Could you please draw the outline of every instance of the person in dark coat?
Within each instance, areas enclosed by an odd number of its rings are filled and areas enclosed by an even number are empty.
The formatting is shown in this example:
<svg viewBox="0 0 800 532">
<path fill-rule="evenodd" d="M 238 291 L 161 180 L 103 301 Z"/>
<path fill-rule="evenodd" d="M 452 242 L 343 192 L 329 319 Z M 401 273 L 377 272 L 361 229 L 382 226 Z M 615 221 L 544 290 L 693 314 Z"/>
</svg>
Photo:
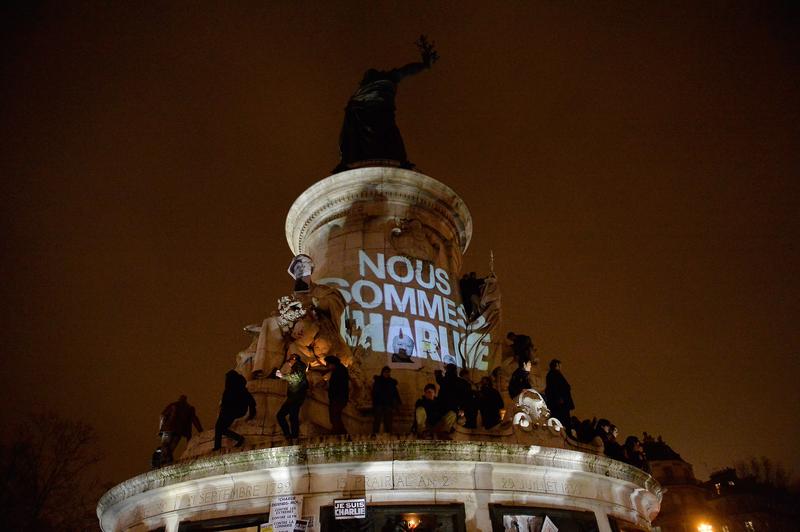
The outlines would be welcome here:
<svg viewBox="0 0 800 532">
<path fill-rule="evenodd" d="M 287 381 L 287 397 L 276 415 L 278 423 L 286 439 L 297 439 L 299 435 L 300 424 L 299 413 L 308 391 L 309 385 L 306 375 L 306 366 L 297 354 L 292 354 L 284 367 L 275 374 L 280 378 Z M 286 419 L 288 415 L 289 421 L 288 425 Z"/>
<path fill-rule="evenodd" d="M 571 418 L 570 411 L 574 409 L 575 407 L 571 394 L 571 387 L 561 372 L 561 362 L 557 359 L 552 359 L 549 365 L 550 369 L 546 377 L 545 399 L 552 416 L 559 420 L 569 433 Z"/>
<path fill-rule="evenodd" d="M 391 377 L 391 370 L 387 365 L 381 369 L 381 375 L 377 375 L 373 377 L 372 399 L 374 420 L 372 433 L 379 433 L 381 424 L 383 424 L 384 431 L 388 433 L 392 433 L 392 425 L 394 412 L 400 404 L 401 400 L 398 389 L 398 381 Z"/>
<path fill-rule="evenodd" d="M 499 392 L 494 387 L 490 377 L 486 376 L 480 380 L 480 388 L 478 394 L 478 400 L 480 407 L 480 412 L 483 428 L 490 429 L 499 424 L 501 420 L 501 411 L 504 407 L 504 402 Z"/>
<path fill-rule="evenodd" d="M 623 449 L 623 457 L 625 462 L 650 474 L 650 467 L 640 441 L 636 436 L 629 436 L 626 440 Z"/>
<path fill-rule="evenodd" d="M 329 416 L 332 434 L 348 434 L 342 419 L 342 413 L 349 400 L 349 371 L 341 362 L 339 358 L 331 355 L 325 357 L 326 366 L 330 372 L 330 378 L 328 384 L 329 412 Z"/>
<path fill-rule="evenodd" d="M 221 446 L 221 439 L 223 435 L 236 441 L 236 447 L 242 447 L 245 438 L 229 428 L 235 420 L 249 413 L 247 420 L 253 419 L 256 414 L 256 403 L 246 386 L 246 379 L 233 369 L 226 373 L 225 380 L 225 387 L 220 404 L 220 411 L 215 426 L 214 450 L 219 450 Z"/>
<path fill-rule="evenodd" d="M 435 370 L 435 375 L 436 381 L 440 388 L 437 399 L 440 401 L 446 411 L 452 411 L 456 416 L 463 411 L 468 402 L 472 391 L 469 382 L 457 375 L 457 366 L 451 363 L 446 365 L 444 375 L 441 370 Z"/>
<path fill-rule="evenodd" d="M 513 372 L 509 381 L 508 388 L 509 395 L 513 401 L 523 390 L 532 388 L 529 378 L 532 362 L 528 360 L 520 363 L 518 368 Z"/>
<path fill-rule="evenodd" d="M 608 440 L 605 445 L 604 450 L 604 454 L 610 458 L 621 461 L 624 460 L 624 450 L 622 445 L 617 441 L 619 430 L 613 423 L 610 427 L 608 435 Z"/>
<path fill-rule="evenodd" d="M 192 425 L 201 433 L 203 430 L 201 423 L 195 412 L 195 408 L 187 402 L 187 395 L 181 395 L 177 401 L 169 404 L 161 413 L 159 431 L 161 439 L 162 461 L 162 465 L 173 461 L 173 453 L 181 438 L 185 437 L 188 443 L 192 436 Z"/>
<path fill-rule="evenodd" d="M 466 387 L 462 385 L 463 391 L 465 394 L 465 399 L 461 407 L 464 413 L 465 419 L 464 428 L 477 429 L 477 418 L 480 406 L 478 400 L 478 392 L 475 388 L 470 378 L 470 373 L 468 369 L 464 368 L 459 373 L 460 379 L 466 383 Z"/>
</svg>

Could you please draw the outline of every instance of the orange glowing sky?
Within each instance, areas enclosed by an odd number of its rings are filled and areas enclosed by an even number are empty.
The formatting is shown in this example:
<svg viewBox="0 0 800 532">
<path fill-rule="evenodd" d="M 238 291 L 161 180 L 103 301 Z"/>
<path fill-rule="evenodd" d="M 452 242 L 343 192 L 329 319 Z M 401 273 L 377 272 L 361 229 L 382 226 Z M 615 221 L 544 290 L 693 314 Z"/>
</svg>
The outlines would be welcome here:
<svg viewBox="0 0 800 532">
<path fill-rule="evenodd" d="M 710 470 L 753 455 L 767 455 L 800 473 L 800 361 L 800 239 L 800 52 L 797 9 L 769 3 L 557 3 L 303 2 L 238 5 L 56 3 L 1 10 L 0 159 L 2 166 L 3 297 L 2 420 L 4 428 L 27 408 L 46 408 L 85 419 L 99 429 L 105 454 L 104 478 L 115 483 L 147 469 L 161 408 L 186 392 L 205 425 L 212 428 L 225 372 L 247 342 L 241 326 L 261 321 L 291 285 L 285 269 L 291 257 L 284 235 L 284 218 L 295 197 L 334 168 L 343 107 L 367 67 L 390 68 L 415 59 L 414 40 L 423 31 L 436 41 L 442 58 L 433 70 L 403 82 L 398 95 L 398 120 L 410 157 L 421 171 L 456 189 L 473 213 L 474 231 L 466 268 L 485 272 L 492 249 L 503 291 L 505 329 L 531 334 L 545 359 L 560 357 L 581 417 L 609 417 L 623 434 L 660 433 L 704 478 Z"/>
</svg>

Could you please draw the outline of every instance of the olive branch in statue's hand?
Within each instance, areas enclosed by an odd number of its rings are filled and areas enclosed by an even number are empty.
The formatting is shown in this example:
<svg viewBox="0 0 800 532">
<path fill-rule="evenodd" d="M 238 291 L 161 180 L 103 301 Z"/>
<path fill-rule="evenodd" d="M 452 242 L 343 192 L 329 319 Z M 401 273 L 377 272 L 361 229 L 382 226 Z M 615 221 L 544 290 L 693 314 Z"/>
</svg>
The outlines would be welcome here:
<svg viewBox="0 0 800 532">
<path fill-rule="evenodd" d="M 435 42 L 428 42 L 427 36 L 422 34 L 415 43 L 421 55 L 422 61 L 428 69 L 439 59 L 439 55 L 435 50 Z"/>
</svg>

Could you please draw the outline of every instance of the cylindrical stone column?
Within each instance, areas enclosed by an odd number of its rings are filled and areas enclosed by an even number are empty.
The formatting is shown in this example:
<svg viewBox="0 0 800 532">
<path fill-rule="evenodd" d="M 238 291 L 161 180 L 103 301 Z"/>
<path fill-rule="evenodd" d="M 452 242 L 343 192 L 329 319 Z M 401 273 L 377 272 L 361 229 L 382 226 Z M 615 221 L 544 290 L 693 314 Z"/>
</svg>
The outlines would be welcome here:
<svg viewBox="0 0 800 532">
<path fill-rule="evenodd" d="M 490 339 L 485 335 L 469 335 L 458 287 L 462 258 L 471 238 L 472 220 L 465 203 L 452 189 L 432 178 L 414 171 L 385 167 L 369 167 L 338 173 L 314 184 L 297 199 L 289 211 L 286 222 L 286 235 L 291 251 L 309 255 L 315 261 L 314 282 L 339 287 L 349 306 L 343 321 L 356 324 L 361 334 L 345 335 L 367 376 L 378 373 L 383 365 L 391 366 L 407 398 L 418 398 L 425 383 L 433 380 L 432 372 L 448 362 L 485 371 Z M 471 341 L 470 352 L 479 355 L 466 357 L 464 352 Z"/>
</svg>

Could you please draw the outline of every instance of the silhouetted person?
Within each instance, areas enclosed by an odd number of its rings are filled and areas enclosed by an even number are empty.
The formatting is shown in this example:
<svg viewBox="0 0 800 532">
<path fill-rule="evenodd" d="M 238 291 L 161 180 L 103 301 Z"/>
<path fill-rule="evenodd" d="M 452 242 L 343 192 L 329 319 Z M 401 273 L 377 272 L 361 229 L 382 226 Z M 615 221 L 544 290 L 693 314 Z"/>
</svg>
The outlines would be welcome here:
<svg viewBox="0 0 800 532">
<path fill-rule="evenodd" d="M 246 386 L 246 379 L 240 374 L 234 370 L 229 370 L 225 376 L 225 388 L 221 399 L 219 415 L 215 425 L 214 450 L 219 450 L 221 446 L 221 439 L 223 435 L 236 441 L 236 447 L 242 446 L 245 438 L 229 428 L 237 418 L 242 417 L 249 412 L 247 420 L 253 419 L 256 414 L 256 403 Z"/>
<path fill-rule="evenodd" d="M 462 277 L 459 282 L 459 287 L 462 303 L 465 309 L 465 313 L 469 321 L 474 320 L 479 315 L 481 310 L 480 306 L 481 294 L 483 287 L 485 283 L 484 279 L 477 278 L 475 272 L 470 272 Z"/>
<path fill-rule="evenodd" d="M 464 367 L 459 373 L 459 377 L 468 385 L 464 389 L 466 396 L 465 402 L 462 406 L 465 418 L 465 422 L 464 427 L 473 429 L 477 427 L 477 418 L 479 410 L 478 392 L 470 378 L 470 371 Z"/>
<path fill-rule="evenodd" d="M 394 413 L 401 401 L 398 389 L 398 381 L 391 377 L 391 370 L 387 365 L 381 369 L 381 374 L 373 377 L 372 399 L 374 420 L 372 432 L 378 434 L 382 423 L 385 432 L 391 433 Z"/>
<path fill-rule="evenodd" d="M 648 473 L 650 472 L 650 467 L 640 441 L 636 436 L 629 436 L 625 442 L 623 451 L 624 455 L 624 461 L 629 464 L 642 470 Z"/>
<path fill-rule="evenodd" d="M 415 402 L 415 418 L 413 430 L 423 437 L 438 433 L 449 434 L 456 420 L 456 413 L 448 409 L 440 399 L 436 396 L 436 384 L 430 383 L 425 385 L 422 397 Z"/>
<path fill-rule="evenodd" d="M 275 374 L 287 382 L 287 396 L 276 415 L 278 423 L 287 439 L 294 440 L 298 438 L 300 426 L 299 413 L 307 395 L 309 384 L 306 375 L 306 366 L 297 354 L 292 354 L 284 367 Z M 286 420 L 287 416 L 289 420 L 288 425 Z"/>
<path fill-rule="evenodd" d="M 413 168 L 412 164 L 408 161 L 403 141 L 395 121 L 395 99 L 398 83 L 407 76 L 413 75 L 431 67 L 438 57 L 431 44 L 422 35 L 416 44 L 420 51 L 422 61 L 408 64 L 402 67 L 386 71 L 370 69 L 365 73 L 356 91 L 351 97 L 345 109 L 345 115 L 339 139 L 341 161 L 333 172 L 346 170 L 358 162 L 373 160 L 392 160 L 398 162 L 403 168 Z"/>
<path fill-rule="evenodd" d="M 501 411 L 504 407 L 504 403 L 498 390 L 496 390 L 492 384 L 492 379 L 487 376 L 481 377 L 480 388 L 478 394 L 478 400 L 483 428 L 490 429 L 500 423 L 501 419 Z"/>
<path fill-rule="evenodd" d="M 602 445 L 605 453 L 606 446 L 609 440 L 611 424 L 609 420 L 602 418 L 597 421 L 595 427 L 592 442 L 596 445 Z"/>
<path fill-rule="evenodd" d="M 332 434 L 346 434 L 347 432 L 342 419 L 342 413 L 349 400 L 349 373 L 347 368 L 343 365 L 338 357 L 330 355 L 325 357 L 326 366 L 330 372 L 330 378 L 328 382 L 329 416 Z"/>
<path fill-rule="evenodd" d="M 577 440 L 584 443 L 590 443 L 595 436 L 597 420 L 595 417 L 590 420 L 588 418 L 578 422 L 578 424 L 573 426 L 575 429 Z M 572 418 L 571 423 L 575 421 Z"/>
<path fill-rule="evenodd" d="M 513 401 L 523 390 L 532 388 L 529 378 L 531 367 L 531 361 L 527 360 L 520 363 L 518 368 L 513 372 L 509 380 L 508 389 L 509 395 Z"/>
<path fill-rule="evenodd" d="M 569 433 L 571 420 L 570 413 L 575 407 L 571 394 L 571 387 L 561 372 L 561 362 L 557 359 L 552 359 L 549 365 L 550 369 L 546 377 L 545 399 L 552 416 L 559 420 Z"/>
<path fill-rule="evenodd" d="M 522 364 L 525 361 L 530 361 L 534 364 L 536 364 L 537 360 L 533 355 L 535 348 L 530 336 L 509 332 L 506 337 L 508 342 L 510 343 L 511 349 L 518 365 Z"/>
<path fill-rule="evenodd" d="M 624 452 L 623 447 L 617 440 L 619 432 L 617 427 L 612 424 L 609 429 L 608 440 L 605 445 L 604 454 L 609 457 L 616 460 L 624 460 Z"/>
<path fill-rule="evenodd" d="M 469 401 L 472 391 L 470 383 L 457 375 L 457 366 L 451 363 L 446 365 L 444 375 L 441 370 L 434 371 L 437 384 L 439 384 L 439 388 L 438 399 L 442 404 L 446 411 L 452 411 L 457 417 L 459 412 L 463 412 Z"/>
<path fill-rule="evenodd" d="M 160 419 L 159 434 L 161 438 L 161 446 L 162 454 L 161 463 L 162 465 L 173 461 L 173 453 L 181 438 L 185 437 L 188 442 L 192 436 L 192 425 L 201 433 L 203 430 L 201 423 L 195 412 L 195 408 L 187 402 L 187 395 L 181 395 L 177 401 L 167 405 L 161 414 Z"/>
</svg>

